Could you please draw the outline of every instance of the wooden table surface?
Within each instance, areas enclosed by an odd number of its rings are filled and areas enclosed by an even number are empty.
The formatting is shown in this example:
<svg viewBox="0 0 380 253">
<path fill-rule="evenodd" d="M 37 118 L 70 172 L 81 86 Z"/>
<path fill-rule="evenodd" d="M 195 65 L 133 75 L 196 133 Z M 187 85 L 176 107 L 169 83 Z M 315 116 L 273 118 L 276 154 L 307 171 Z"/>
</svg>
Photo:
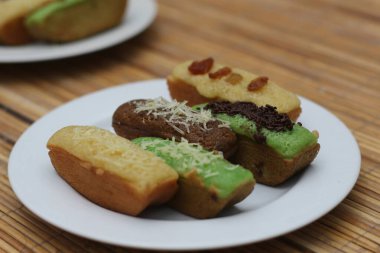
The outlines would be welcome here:
<svg viewBox="0 0 380 253">
<path fill-rule="evenodd" d="M 81 238 L 56 228 L 39 219 L 24 207 L 13 193 L 8 180 L 7 171 L 8 158 L 13 146 L 22 133 L 36 120 L 59 105 L 88 93 L 127 82 L 165 77 L 177 63 L 189 59 L 198 59 L 210 56 L 232 66 L 238 66 L 269 77 L 293 92 L 311 99 L 332 111 L 350 128 L 360 145 L 362 160 L 360 176 L 354 188 L 347 198 L 328 214 L 309 225 L 292 233 L 264 242 L 223 250 L 225 252 L 380 252 L 380 44 L 380 0 L 233 0 L 209 0 L 187 1 L 160 0 L 157 19 L 146 31 L 133 39 L 106 50 L 87 55 L 69 59 L 27 64 L 0 64 L 0 251 L 11 252 L 146 252 L 141 250 L 120 248 Z"/>
</svg>

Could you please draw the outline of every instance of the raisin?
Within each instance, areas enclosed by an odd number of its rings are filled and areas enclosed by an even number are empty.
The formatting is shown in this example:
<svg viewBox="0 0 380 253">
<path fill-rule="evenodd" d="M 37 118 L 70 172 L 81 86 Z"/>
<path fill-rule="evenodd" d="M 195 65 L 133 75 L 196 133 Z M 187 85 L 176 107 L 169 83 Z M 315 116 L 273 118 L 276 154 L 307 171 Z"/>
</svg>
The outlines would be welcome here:
<svg viewBox="0 0 380 253">
<path fill-rule="evenodd" d="M 227 82 L 233 85 L 237 85 L 236 84 L 240 83 L 243 78 L 240 74 L 235 73 L 231 73 L 226 79 Z"/>
<path fill-rule="evenodd" d="M 247 87 L 248 91 L 255 91 L 260 89 L 268 83 L 268 79 L 270 79 L 267 77 L 257 77 L 257 78 L 251 81 Z"/>
<path fill-rule="evenodd" d="M 224 67 L 220 69 L 215 72 L 211 73 L 209 73 L 209 78 L 214 79 L 219 79 L 224 76 L 229 75 L 231 73 L 231 69 L 228 67 Z"/>
<path fill-rule="evenodd" d="M 213 58 L 209 57 L 209 58 L 199 61 L 194 61 L 188 68 L 191 74 L 196 75 L 200 75 L 208 73 L 212 67 L 214 62 Z"/>
</svg>

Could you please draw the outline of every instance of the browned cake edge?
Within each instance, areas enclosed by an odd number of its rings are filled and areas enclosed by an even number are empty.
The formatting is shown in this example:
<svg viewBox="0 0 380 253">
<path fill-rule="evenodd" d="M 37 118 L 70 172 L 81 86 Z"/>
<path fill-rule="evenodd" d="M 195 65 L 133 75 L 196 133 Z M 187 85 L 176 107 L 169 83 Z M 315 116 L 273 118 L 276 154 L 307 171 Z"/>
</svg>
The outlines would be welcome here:
<svg viewBox="0 0 380 253">
<path fill-rule="evenodd" d="M 183 81 L 172 76 L 167 76 L 167 82 L 169 91 L 172 98 L 178 101 L 188 101 L 187 105 L 191 106 L 218 100 L 218 98 L 209 98 L 205 97 L 198 93 L 197 89 L 193 86 Z M 301 112 L 301 107 L 298 107 L 287 113 L 287 114 L 292 121 L 296 121 L 299 116 Z"/>
<path fill-rule="evenodd" d="M 244 136 L 238 135 L 238 149 L 232 159 L 235 163 L 239 164 L 247 169 L 251 170 L 254 175 L 257 182 L 260 183 L 273 186 L 280 184 L 284 182 L 297 172 L 305 168 L 314 160 L 318 153 L 321 146 L 317 143 L 304 150 L 304 151 L 292 159 L 284 159 L 271 148 L 264 144 L 259 144 L 255 143 L 250 139 Z"/>
<path fill-rule="evenodd" d="M 24 25 L 24 16 L 11 20 L 5 24 L 1 27 L 0 28 L 0 42 L 5 44 L 12 45 L 16 45 L 25 44 L 30 42 L 34 40 L 32 38 L 29 34 Z"/>
<path fill-rule="evenodd" d="M 195 171 L 193 171 L 184 177 L 180 177 L 179 182 L 179 187 L 177 192 L 173 198 L 169 203 L 171 207 L 189 216 L 201 219 L 210 218 L 214 217 L 218 214 L 225 208 L 233 205 L 243 200 L 253 191 L 255 183 L 254 181 L 243 184 L 228 197 L 223 199 L 218 198 L 215 189 L 208 190 L 198 178 Z"/>
<path fill-rule="evenodd" d="M 54 29 L 46 29 L 46 27 L 41 28 L 40 26 L 28 26 L 27 29 L 31 36 L 36 39 L 45 40 L 51 42 L 68 42 L 77 40 L 88 37 L 106 30 L 116 26 L 121 23 L 124 13 L 125 13 L 128 0 L 119 0 L 117 1 L 113 1 L 114 6 L 112 6 L 112 16 L 108 20 L 103 18 L 97 21 L 92 20 L 88 18 L 87 28 L 86 30 L 68 29 L 68 31 L 64 32 L 60 29 L 52 30 Z M 56 17 L 50 17 L 48 21 L 52 23 L 54 19 L 60 20 L 62 15 Z M 77 11 L 77 14 L 82 12 L 81 10 Z M 83 22 L 79 25 L 83 26 Z"/>
<path fill-rule="evenodd" d="M 70 153 L 58 147 L 50 146 L 49 155 L 53 165 L 59 175 L 78 192 L 91 201 L 105 208 L 130 215 L 135 216 L 142 212 L 148 206 L 152 204 L 158 204 L 166 202 L 174 195 L 177 189 L 177 180 L 169 180 L 161 182 L 153 191 L 145 193 L 139 193 L 125 180 L 120 177 L 101 168 L 94 167 L 90 163 L 79 159 Z"/>
</svg>

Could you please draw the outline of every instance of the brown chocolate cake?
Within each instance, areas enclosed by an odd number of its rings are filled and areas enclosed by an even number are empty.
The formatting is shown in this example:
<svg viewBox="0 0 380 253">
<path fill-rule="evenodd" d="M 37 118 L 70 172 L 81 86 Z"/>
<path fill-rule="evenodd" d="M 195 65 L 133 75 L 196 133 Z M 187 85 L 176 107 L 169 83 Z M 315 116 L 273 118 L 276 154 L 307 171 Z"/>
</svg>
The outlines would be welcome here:
<svg viewBox="0 0 380 253">
<path fill-rule="evenodd" d="M 143 100 L 135 100 L 125 103 L 118 107 L 113 116 L 113 128 L 117 134 L 128 139 L 134 139 L 140 137 L 158 137 L 168 139 L 174 139 L 179 141 L 183 138 L 187 140 L 191 143 L 198 143 L 208 150 L 212 150 L 221 151 L 226 158 L 230 157 L 235 151 L 237 139 L 235 135 L 226 123 L 212 117 L 211 113 L 207 111 L 196 111 L 189 107 L 184 103 L 179 103 L 175 101 L 168 101 L 162 98 Z"/>
</svg>

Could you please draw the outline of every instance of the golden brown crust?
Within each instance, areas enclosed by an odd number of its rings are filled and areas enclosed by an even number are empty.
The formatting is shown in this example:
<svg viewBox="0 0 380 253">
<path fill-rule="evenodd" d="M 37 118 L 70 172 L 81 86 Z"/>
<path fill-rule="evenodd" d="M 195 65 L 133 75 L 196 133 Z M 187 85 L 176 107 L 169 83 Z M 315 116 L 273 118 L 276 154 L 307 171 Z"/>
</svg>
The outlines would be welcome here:
<svg viewBox="0 0 380 253">
<path fill-rule="evenodd" d="M 187 105 L 191 106 L 218 100 L 218 98 L 209 98 L 205 97 L 198 93 L 197 89 L 194 86 L 190 85 L 183 81 L 172 76 L 168 76 L 167 81 L 169 91 L 172 98 L 177 100 L 178 101 L 188 101 Z M 301 112 L 301 108 L 299 107 L 287 113 L 289 117 L 292 121 L 296 121 L 299 116 Z"/>
<path fill-rule="evenodd" d="M 299 107 L 287 113 L 288 117 L 289 115 L 290 121 L 291 119 L 294 123 L 297 120 L 300 115 L 302 111 L 301 107 Z"/>
<path fill-rule="evenodd" d="M 29 32 L 34 38 L 51 42 L 68 42 L 82 39 L 118 25 L 122 20 L 127 4 L 127 0 L 113 0 L 111 1 L 96 0 L 92 1 L 88 1 L 84 2 L 60 12 L 58 11 L 45 20 L 42 24 L 27 24 L 28 30 Z M 80 18 L 85 16 L 88 18 Z"/>
<path fill-rule="evenodd" d="M 32 38 L 29 34 L 24 25 L 24 17 L 17 17 L 16 19 L 12 20 L 11 20 L 2 26 L 0 30 L 0 39 L 1 43 L 7 44 L 10 45 L 14 45 L 25 44 L 30 42 L 34 40 Z"/>
<path fill-rule="evenodd" d="M 179 187 L 177 192 L 174 197 L 169 203 L 173 208 L 183 213 L 193 217 L 202 219 L 214 217 L 226 207 L 231 206 L 239 202 L 248 196 L 252 192 L 255 183 L 252 181 L 242 185 L 231 194 L 228 198 L 222 199 L 218 198 L 215 190 L 208 190 L 197 177 L 194 170 L 185 177 L 179 178 Z"/>
<path fill-rule="evenodd" d="M 54 0 L 24 0 L 2 1 L 0 0 L 0 42 L 4 44 L 12 45 L 16 45 L 28 43 L 32 41 L 32 37 L 27 30 L 24 23 L 26 17 L 35 10 L 48 3 Z"/>
<path fill-rule="evenodd" d="M 177 100 L 178 101 L 188 101 L 187 105 L 191 106 L 199 104 L 205 103 L 216 100 L 218 99 L 211 99 L 200 95 L 195 87 L 175 78 L 171 76 L 170 75 L 167 79 L 168 88 L 171 96 L 172 98 Z"/>
<path fill-rule="evenodd" d="M 177 188 L 177 184 L 176 180 L 168 180 L 162 183 L 153 191 L 148 194 L 141 193 L 135 190 L 127 181 L 116 175 L 102 168 L 97 168 L 91 165 L 89 162 L 83 161 L 66 151 L 58 147 L 50 146 L 50 150 L 49 155 L 53 165 L 60 176 L 77 191 L 91 201 L 105 208 L 135 216 L 144 210 L 148 205 L 164 203 L 170 199 L 174 194 Z"/>
<path fill-rule="evenodd" d="M 263 144 L 254 143 L 251 139 L 243 136 L 238 136 L 238 149 L 233 158 L 232 159 L 233 161 L 250 170 L 251 170 L 254 175 L 257 182 L 260 183 L 274 186 L 282 183 L 293 175 L 307 166 L 314 160 L 318 153 L 320 146 L 318 143 L 310 147 L 292 159 L 285 159 L 280 156 L 271 148 Z"/>
</svg>

